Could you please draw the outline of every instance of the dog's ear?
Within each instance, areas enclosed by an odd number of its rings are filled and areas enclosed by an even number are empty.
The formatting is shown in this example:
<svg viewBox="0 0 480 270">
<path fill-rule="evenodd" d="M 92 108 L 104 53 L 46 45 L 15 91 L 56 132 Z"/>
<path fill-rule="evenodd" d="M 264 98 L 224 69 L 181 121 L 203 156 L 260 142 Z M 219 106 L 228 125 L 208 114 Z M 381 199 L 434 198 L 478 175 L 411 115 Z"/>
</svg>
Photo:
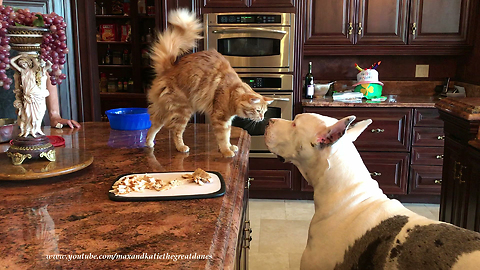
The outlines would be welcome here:
<svg viewBox="0 0 480 270">
<path fill-rule="evenodd" d="M 327 145 L 335 143 L 338 140 L 344 135 L 346 131 L 349 126 L 356 118 L 355 116 L 350 116 L 339 120 L 338 122 L 331 126 L 327 128 L 327 129 L 316 134 L 316 141 L 313 145 L 313 146 L 320 145 Z"/>
<path fill-rule="evenodd" d="M 359 122 L 354 125 L 349 129 L 347 130 L 347 134 L 349 138 L 350 138 L 352 142 L 356 140 L 361 134 L 372 122 L 372 120 L 371 119 L 367 119 Z"/>
</svg>

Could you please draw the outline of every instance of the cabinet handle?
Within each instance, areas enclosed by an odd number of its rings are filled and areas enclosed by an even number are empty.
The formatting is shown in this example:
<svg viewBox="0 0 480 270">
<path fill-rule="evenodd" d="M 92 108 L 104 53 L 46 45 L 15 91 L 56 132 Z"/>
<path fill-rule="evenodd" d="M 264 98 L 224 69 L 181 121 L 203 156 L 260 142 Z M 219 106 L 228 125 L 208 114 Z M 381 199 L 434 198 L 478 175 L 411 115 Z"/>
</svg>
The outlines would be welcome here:
<svg viewBox="0 0 480 270">
<path fill-rule="evenodd" d="M 433 183 L 441 185 L 442 183 L 442 179 L 437 179 L 433 181 L 435 182 Z"/>
<path fill-rule="evenodd" d="M 412 35 L 416 35 L 417 25 L 415 22 L 412 24 Z"/>
<path fill-rule="evenodd" d="M 348 35 L 352 35 L 353 31 L 353 23 L 349 23 L 348 30 Z"/>
<path fill-rule="evenodd" d="M 462 165 L 460 167 L 460 172 L 459 170 L 458 176 L 459 184 L 463 184 L 467 182 L 466 181 L 462 179 L 463 175 L 463 169 L 464 169 L 467 167 Z"/>
<path fill-rule="evenodd" d="M 381 176 L 382 174 L 379 172 L 374 172 L 369 174 L 373 177 L 377 176 Z"/>
<path fill-rule="evenodd" d="M 445 136 L 443 135 L 439 135 L 438 137 L 437 135 L 437 140 L 444 140 L 445 138 Z"/>
<path fill-rule="evenodd" d="M 358 35 L 361 35 L 362 34 L 363 26 L 362 28 L 362 23 L 359 23 L 358 26 Z"/>
<path fill-rule="evenodd" d="M 251 181 L 254 181 L 254 178 L 253 177 L 249 177 L 247 181 L 247 189 L 249 189 L 251 185 Z"/>
<path fill-rule="evenodd" d="M 386 130 L 378 128 L 376 129 L 372 129 L 371 132 L 374 133 L 382 133 Z"/>
<path fill-rule="evenodd" d="M 462 179 L 463 175 L 463 170 L 464 168 L 465 170 L 466 166 L 461 165 L 461 163 L 457 161 L 455 161 L 454 168 L 453 167 L 454 176 L 454 180 L 458 180 L 459 182 L 459 184 L 463 184 L 466 182 Z M 457 168 L 459 165 L 459 170 L 457 170 Z"/>
<path fill-rule="evenodd" d="M 443 155 L 438 155 L 437 154 L 436 159 L 444 159 L 444 155 L 442 154 Z"/>
</svg>

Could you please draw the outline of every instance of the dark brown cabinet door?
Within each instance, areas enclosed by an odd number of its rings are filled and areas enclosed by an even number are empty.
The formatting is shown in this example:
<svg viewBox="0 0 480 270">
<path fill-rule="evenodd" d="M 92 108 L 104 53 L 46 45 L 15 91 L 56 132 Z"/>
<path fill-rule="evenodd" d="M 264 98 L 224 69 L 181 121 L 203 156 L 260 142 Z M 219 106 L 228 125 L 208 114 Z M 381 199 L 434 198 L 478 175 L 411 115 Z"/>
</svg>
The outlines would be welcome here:
<svg viewBox="0 0 480 270">
<path fill-rule="evenodd" d="M 330 0 L 313 0 L 311 6 L 309 6 L 307 23 L 309 27 L 307 34 L 307 44 L 317 44 L 321 45 L 332 44 L 338 45 L 361 44 L 407 44 L 407 37 L 405 29 L 407 22 L 408 7 L 407 0 L 344 0 L 340 1 Z"/>
<path fill-rule="evenodd" d="M 443 45 L 456 44 L 467 44 L 467 28 L 469 20 L 469 10 L 473 1 L 469 0 L 412 0 L 411 5 L 409 37 L 409 44 L 429 44 L 441 42 Z"/>
<path fill-rule="evenodd" d="M 377 181 L 380 187 L 385 194 L 407 194 L 407 179 L 409 163 L 409 153 L 395 152 L 359 152 L 372 178 Z"/>
<path fill-rule="evenodd" d="M 331 44 L 340 45 L 347 45 L 354 44 L 355 40 L 355 34 L 354 30 L 356 23 L 354 19 L 355 0 L 312 0 L 310 5 L 308 5 L 307 16 L 307 23 L 308 27 L 307 34 L 307 40 L 305 44 L 327 45 Z"/>
<path fill-rule="evenodd" d="M 294 0 L 278 0 L 274 1 L 270 0 L 251 0 L 251 7 L 294 7 Z M 299 1 L 303 1 L 305 0 L 301 0 Z"/>
<path fill-rule="evenodd" d="M 232 7 L 248 7 L 248 4 L 249 0 L 205 0 L 203 6 L 208 8 L 211 7 L 227 7 L 225 8 Z"/>
<path fill-rule="evenodd" d="M 407 24 L 407 19 L 408 7 L 407 0 L 359 0 L 358 9 L 357 7 L 358 21 L 356 27 L 356 44 L 396 44 L 401 45 L 407 43 L 407 37 L 405 29 Z"/>
</svg>

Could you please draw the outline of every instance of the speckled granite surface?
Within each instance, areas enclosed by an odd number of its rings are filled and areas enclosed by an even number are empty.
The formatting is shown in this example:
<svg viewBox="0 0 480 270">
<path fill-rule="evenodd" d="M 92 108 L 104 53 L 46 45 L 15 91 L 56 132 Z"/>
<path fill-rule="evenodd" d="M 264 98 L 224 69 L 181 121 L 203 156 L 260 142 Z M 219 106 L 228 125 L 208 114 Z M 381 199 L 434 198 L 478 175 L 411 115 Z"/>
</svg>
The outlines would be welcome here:
<svg viewBox="0 0 480 270">
<path fill-rule="evenodd" d="M 337 101 L 333 101 L 332 97 L 321 98 L 315 99 L 302 99 L 302 106 L 317 107 L 315 106 L 322 107 L 407 107 L 430 108 L 435 108 L 435 103 L 439 100 L 438 96 L 412 96 L 408 95 L 404 96 L 400 95 L 386 95 L 387 99 L 385 101 L 377 102 L 371 101 L 364 98 L 361 102 Z"/>
<path fill-rule="evenodd" d="M 476 121 L 480 120 L 480 97 L 469 97 L 467 98 L 446 98 L 437 103 L 436 106 L 438 109 L 459 117 L 463 118 L 470 121 Z"/>
<path fill-rule="evenodd" d="M 227 269 L 233 268 L 236 244 L 241 215 L 245 176 L 247 172 L 250 137 L 241 129 L 232 129 L 232 142 L 238 145 L 240 150 L 235 158 L 223 158 L 218 151 L 214 136 L 207 125 L 190 125 L 185 133 L 185 142 L 192 149 L 189 154 L 177 153 L 167 130 L 163 130 L 157 135 L 156 146 L 153 150 L 141 147 L 145 131 L 130 132 L 110 130 L 108 123 L 83 123 L 82 129 L 71 132 L 68 128 L 63 130 L 45 129 L 47 134 L 64 136 L 67 146 L 84 149 L 94 155 L 94 162 L 88 167 L 72 174 L 39 180 L 19 181 L 0 181 L 0 265 L 2 269 Z M 217 198 L 190 200 L 146 202 L 115 202 L 108 199 L 107 193 L 116 177 L 122 174 L 137 172 L 191 171 L 198 167 L 208 170 L 221 172 L 226 182 L 226 195 Z M 120 255 L 149 255 L 157 259 L 47 259 L 47 255 L 81 255 L 85 256 Z M 164 259 L 170 255 L 211 255 L 212 259 Z M 5 151 L 8 146 L 0 144 L 0 151 Z"/>
</svg>

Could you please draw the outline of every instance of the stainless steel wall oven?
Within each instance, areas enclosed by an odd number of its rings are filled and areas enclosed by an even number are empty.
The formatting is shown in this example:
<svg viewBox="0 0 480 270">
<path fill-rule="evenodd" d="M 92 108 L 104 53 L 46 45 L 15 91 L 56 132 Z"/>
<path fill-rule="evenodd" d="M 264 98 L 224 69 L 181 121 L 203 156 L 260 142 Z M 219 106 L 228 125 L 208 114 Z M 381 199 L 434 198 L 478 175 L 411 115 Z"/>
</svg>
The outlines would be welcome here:
<svg viewBox="0 0 480 270">
<path fill-rule="evenodd" d="M 236 117 L 231 125 L 240 127 L 248 131 L 251 136 L 251 146 L 250 156 L 261 157 L 272 157 L 265 144 L 264 139 L 265 128 L 270 118 L 281 118 L 291 120 L 293 112 L 293 95 L 294 47 L 294 13 L 282 13 L 254 12 L 252 13 L 210 13 L 204 15 L 205 38 L 204 43 L 204 49 L 214 49 L 223 54 L 237 72 L 242 80 L 248 84 L 257 92 L 264 96 L 274 98 L 273 102 L 269 105 L 264 121 L 257 123 L 253 121 Z"/>
<path fill-rule="evenodd" d="M 264 120 L 260 122 L 254 122 L 254 121 L 237 117 L 233 120 L 232 125 L 245 129 L 251 136 L 251 147 L 250 156 L 259 157 L 270 157 L 274 154 L 269 153 L 264 141 L 264 134 L 266 125 L 270 118 L 281 118 L 289 120 L 292 120 L 293 96 L 293 76 L 289 74 L 239 74 L 242 80 L 248 84 L 258 93 L 267 97 L 273 98 L 274 100 L 268 107 Z"/>
<path fill-rule="evenodd" d="M 205 38 L 204 43 L 204 49 L 215 49 L 225 56 L 231 64 L 234 69 L 239 72 L 293 72 L 293 56 L 294 30 L 294 14 L 290 13 L 210 13 L 204 15 Z"/>
</svg>

